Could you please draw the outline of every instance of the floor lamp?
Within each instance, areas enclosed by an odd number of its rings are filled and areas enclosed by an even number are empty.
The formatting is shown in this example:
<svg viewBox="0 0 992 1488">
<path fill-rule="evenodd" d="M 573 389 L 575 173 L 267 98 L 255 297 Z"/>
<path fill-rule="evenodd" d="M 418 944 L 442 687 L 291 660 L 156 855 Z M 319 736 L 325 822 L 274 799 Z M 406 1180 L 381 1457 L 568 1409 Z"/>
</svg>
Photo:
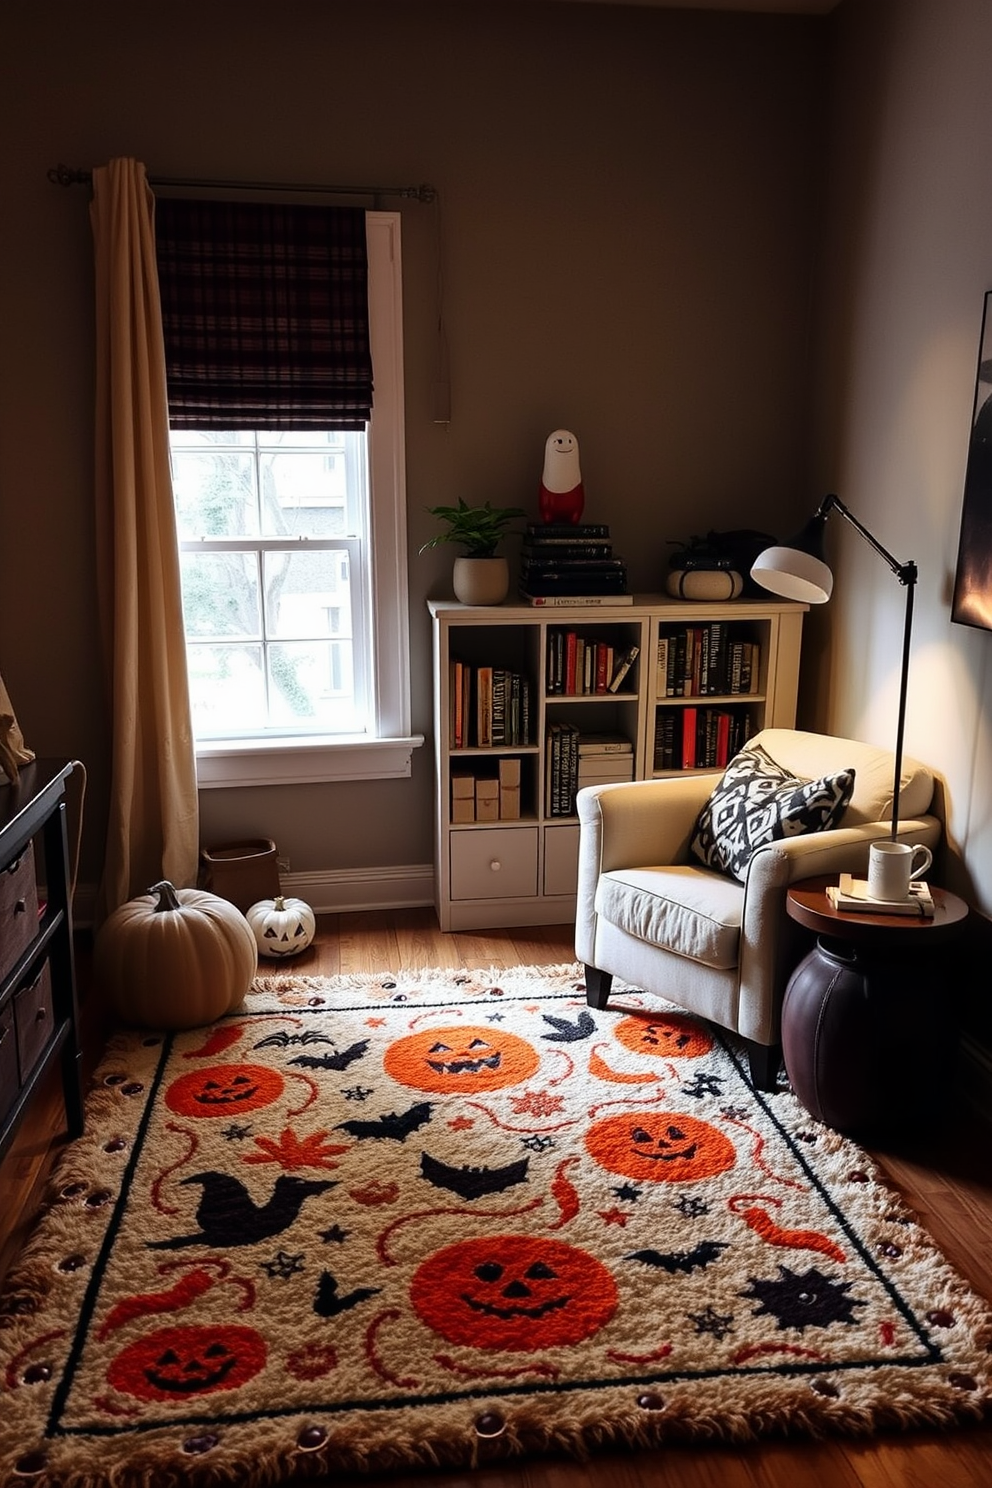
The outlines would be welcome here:
<svg viewBox="0 0 992 1488">
<path fill-rule="evenodd" d="M 836 512 L 849 522 L 884 561 L 907 591 L 895 755 L 891 833 L 893 841 L 897 838 L 900 788 L 914 594 L 918 573 L 915 562 L 899 563 L 834 494 L 825 496 L 816 513 L 799 534 L 780 546 L 771 546 L 759 554 L 751 569 L 751 577 L 764 588 L 785 598 L 812 604 L 826 603 L 832 592 L 833 576 L 823 557 L 824 528 L 831 513 Z"/>
</svg>

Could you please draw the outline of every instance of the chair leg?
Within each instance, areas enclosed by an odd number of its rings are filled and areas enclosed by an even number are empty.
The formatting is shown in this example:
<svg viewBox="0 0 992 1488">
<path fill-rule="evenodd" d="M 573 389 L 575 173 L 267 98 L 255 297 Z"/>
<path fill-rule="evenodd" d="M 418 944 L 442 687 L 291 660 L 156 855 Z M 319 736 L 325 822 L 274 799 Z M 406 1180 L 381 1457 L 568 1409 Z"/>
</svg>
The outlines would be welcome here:
<svg viewBox="0 0 992 1488">
<path fill-rule="evenodd" d="M 774 1092 L 777 1087 L 777 1077 L 781 1060 L 782 1049 L 780 1045 L 767 1046 L 751 1040 L 745 1040 L 748 1057 L 751 1081 L 756 1089 L 767 1092 Z"/>
<path fill-rule="evenodd" d="M 606 1009 L 609 997 L 613 975 L 586 964 L 585 969 L 585 977 L 587 1004 L 598 1009 Z"/>
</svg>

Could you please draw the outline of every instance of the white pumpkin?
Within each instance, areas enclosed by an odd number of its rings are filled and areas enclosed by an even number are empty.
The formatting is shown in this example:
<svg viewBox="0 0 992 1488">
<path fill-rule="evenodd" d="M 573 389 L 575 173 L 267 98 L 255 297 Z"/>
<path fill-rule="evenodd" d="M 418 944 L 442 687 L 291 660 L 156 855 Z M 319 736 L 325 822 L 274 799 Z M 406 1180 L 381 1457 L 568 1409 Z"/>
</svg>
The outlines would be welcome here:
<svg viewBox="0 0 992 1488">
<path fill-rule="evenodd" d="M 202 890 L 177 889 L 165 880 L 114 910 L 99 928 L 94 945 L 94 976 L 105 989 L 116 1012 L 129 1023 L 171 1030 L 204 1026 L 224 1016 L 243 1001 L 257 969 L 256 944 L 244 915 L 229 901 Z"/>
<path fill-rule="evenodd" d="M 247 910 L 246 916 L 254 934 L 258 951 L 261 956 L 281 958 L 293 956 L 307 948 L 314 939 L 316 926 L 314 912 L 310 906 L 298 898 L 279 895 L 274 898 L 258 901 Z"/>
</svg>

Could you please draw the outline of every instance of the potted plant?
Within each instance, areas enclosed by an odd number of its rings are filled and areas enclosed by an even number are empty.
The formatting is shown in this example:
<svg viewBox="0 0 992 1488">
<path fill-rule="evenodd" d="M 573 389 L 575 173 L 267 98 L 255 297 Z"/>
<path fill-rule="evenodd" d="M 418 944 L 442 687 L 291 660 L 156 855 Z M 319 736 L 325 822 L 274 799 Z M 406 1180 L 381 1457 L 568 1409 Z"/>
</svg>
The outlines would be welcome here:
<svg viewBox="0 0 992 1488">
<path fill-rule="evenodd" d="M 444 529 L 426 542 L 419 552 L 447 543 L 459 544 L 465 551 L 454 561 L 453 584 L 456 597 L 463 603 L 473 605 L 499 604 L 505 598 L 509 588 L 509 568 L 506 558 L 496 554 L 497 546 L 515 520 L 527 514 L 518 507 L 493 507 L 490 502 L 473 507 L 460 498 L 458 505 L 428 508 L 429 513 L 445 525 Z"/>
</svg>

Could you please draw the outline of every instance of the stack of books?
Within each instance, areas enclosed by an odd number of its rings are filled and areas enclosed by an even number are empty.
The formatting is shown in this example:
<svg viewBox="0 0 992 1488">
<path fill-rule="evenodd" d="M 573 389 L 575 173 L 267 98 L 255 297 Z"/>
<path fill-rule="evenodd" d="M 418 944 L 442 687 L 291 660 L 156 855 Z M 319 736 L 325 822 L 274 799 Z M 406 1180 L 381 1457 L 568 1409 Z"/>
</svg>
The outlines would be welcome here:
<svg viewBox="0 0 992 1488">
<path fill-rule="evenodd" d="M 527 525 L 522 546 L 520 591 L 522 599 L 533 605 L 574 605 L 582 603 L 620 605 L 633 603 L 633 596 L 627 592 L 627 568 L 624 560 L 614 556 L 608 524 L 541 523 Z"/>
<path fill-rule="evenodd" d="M 632 740 L 620 734 L 604 733 L 581 733 L 578 740 L 578 766 L 577 789 L 599 785 L 634 780 L 634 757 Z"/>
<path fill-rule="evenodd" d="M 838 910 L 930 918 L 934 916 L 935 906 L 929 886 L 921 880 L 911 881 L 908 899 L 899 901 L 879 900 L 869 894 L 867 880 L 856 878 L 848 873 L 840 873 L 838 885 L 828 885 L 826 892 L 828 899 L 833 907 Z"/>
</svg>

